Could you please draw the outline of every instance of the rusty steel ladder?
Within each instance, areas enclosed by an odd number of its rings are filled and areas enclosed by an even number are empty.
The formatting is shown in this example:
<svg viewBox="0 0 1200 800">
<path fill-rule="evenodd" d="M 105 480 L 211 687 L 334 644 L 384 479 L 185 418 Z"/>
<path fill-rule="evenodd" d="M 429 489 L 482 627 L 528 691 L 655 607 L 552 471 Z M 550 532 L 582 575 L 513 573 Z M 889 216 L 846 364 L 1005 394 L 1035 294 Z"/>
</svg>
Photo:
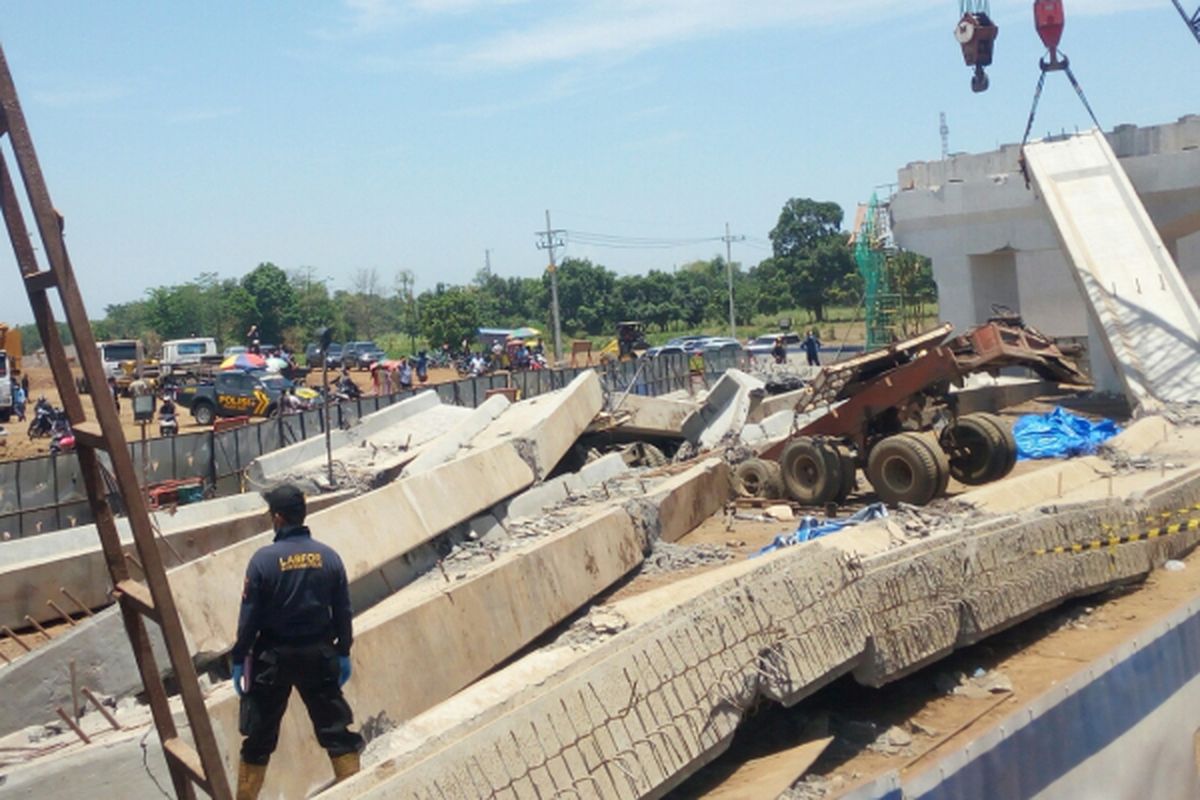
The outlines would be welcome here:
<svg viewBox="0 0 1200 800">
<path fill-rule="evenodd" d="M 4 53 L 0 47 L 0 145 L 8 138 L 49 266 L 43 271 L 38 265 L 5 154 L 0 151 L 0 208 L 63 405 L 74 432 L 79 462 L 113 586 L 149 702 L 177 798 L 196 798 L 196 786 L 217 800 L 229 800 L 232 795 L 171 590 L 138 479 L 115 406 L 107 392 L 104 371 L 63 238 L 61 217 L 52 205 Z M 151 646 L 147 618 L 160 626 L 184 705 L 194 745 L 181 737 L 173 719 L 167 692 Z M 145 576 L 144 581 L 132 578 L 123 552 L 101 467 L 100 454 L 107 453 L 132 530 L 136 552 Z M 94 387 L 91 397 L 97 422 L 88 422 L 57 327 L 50 299 L 50 292 L 57 291 L 87 385 Z"/>
</svg>

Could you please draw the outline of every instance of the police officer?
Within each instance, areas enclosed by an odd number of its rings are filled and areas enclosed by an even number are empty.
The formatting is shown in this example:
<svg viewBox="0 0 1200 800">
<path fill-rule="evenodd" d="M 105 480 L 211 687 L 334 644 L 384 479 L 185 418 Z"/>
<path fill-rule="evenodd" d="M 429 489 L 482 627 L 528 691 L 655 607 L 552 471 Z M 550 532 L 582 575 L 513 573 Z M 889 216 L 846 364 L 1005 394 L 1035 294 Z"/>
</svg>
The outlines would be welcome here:
<svg viewBox="0 0 1200 800">
<path fill-rule="evenodd" d="M 318 742 L 329 754 L 337 782 L 357 772 L 363 737 L 347 728 L 353 720 L 351 709 L 340 689 L 351 676 L 352 615 L 346 573 L 340 557 L 332 548 L 314 540 L 305 525 L 306 507 L 303 492 L 287 483 L 264 494 L 276 533 L 274 542 L 256 551 L 247 568 L 233 657 L 233 680 L 240 702 L 240 731 L 243 736 L 237 794 L 238 800 L 255 800 L 261 788 L 293 687 L 297 688 L 310 716 Z"/>
</svg>

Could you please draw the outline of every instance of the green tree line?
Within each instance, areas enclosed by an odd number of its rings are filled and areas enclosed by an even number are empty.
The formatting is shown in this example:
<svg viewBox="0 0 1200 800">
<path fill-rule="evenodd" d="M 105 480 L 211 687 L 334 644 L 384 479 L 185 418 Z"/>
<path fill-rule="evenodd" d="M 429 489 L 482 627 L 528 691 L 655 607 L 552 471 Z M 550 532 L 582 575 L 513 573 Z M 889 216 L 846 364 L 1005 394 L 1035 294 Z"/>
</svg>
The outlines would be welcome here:
<svg viewBox="0 0 1200 800">
<path fill-rule="evenodd" d="M 482 269 L 468 285 L 439 285 L 417 294 L 412 271 L 399 271 L 389 285 L 376 269 L 357 270 L 350 289 L 332 291 L 313 267 L 287 271 L 272 263 L 261 263 L 240 279 L 205 273 L 185 284 L 151 288 L 142 299 L 107 306 L 104 318 L 93 323 L 97 340 L 141 337 L 152 351 L 162 340 L 212 335 L 224 346 L 242 343 L 250 326 L 257 324 L 261 341 L 301 349 L 326 325 L 333 326 L 336 341 L 392 337 L 401 348 L 417 349 L 419 338 L 433 347 L 474 338 L 478 327 L 550 326 L 550 273 L 537 278 L 503 277 Z M 786 203 L 770 236 L 772 255 L 752 267 L 732 264 L 736 319 L 743 326 L 757 317 L 794 309 L 804 309 L 815 323 L 824 321 L 827 307 L 861 302 L 862 282 L 842 228 L 843 210 L 835 203 L 793 198 Z M 564 336 L 612 334 L 618 321 L 639 320 L 660 331 L 691 330 L 728 320 L 728 272 L 725 258 L 718 257 L 639 275 L 623 275 L 587 259 L 567 258 L 556 268 Z M 904 260 L 904 292 L 917 302 L 931 302 L 936 295 L 927 258 L 911 257 Z M 26 349 L 37 348 L 37 330 L 29 327 Z"/>
</svg>

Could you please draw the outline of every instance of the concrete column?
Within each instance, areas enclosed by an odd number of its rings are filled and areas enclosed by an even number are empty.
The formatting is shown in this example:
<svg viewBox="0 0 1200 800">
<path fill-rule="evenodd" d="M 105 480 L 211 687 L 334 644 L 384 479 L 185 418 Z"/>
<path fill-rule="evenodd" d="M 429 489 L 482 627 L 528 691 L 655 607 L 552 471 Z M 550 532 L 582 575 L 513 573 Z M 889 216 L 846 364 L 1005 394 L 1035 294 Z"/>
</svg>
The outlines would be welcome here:
<svg viewBox="0 0 1200 800">
<path fill-rule="evenodd" d="M 1085 303 L 1070 273 L 1070 269 L 1060 249 L 1056 247 L 1052 249 L 1022 250 L 1016 254 L 1016 265 L 1020 298 L 1020 310 L 1026 322 L 1050 336 L 1084 336 L 1088 330 L 1088 315 Z"/>
<path fill-rule="evenodd" d="M 1004 252 L 969 256 L 973 314 L 972 323 L 982 322 L 991 316 L 993 306 L 1002 305 L 1019 312 L 1021 307 L 1015 252 L 1010 251 Z"/>
<path fill-rule="evenodd" d="M 974 324 L 974 306 L 972 295 L 971 275 L 968 256 L 949 250 L 924 254 L 931 258 L 934 277 L 938 289 L 939 307 L 942 319 L 953 324 L 956 330 L 962 331 Z"/>
</svg>

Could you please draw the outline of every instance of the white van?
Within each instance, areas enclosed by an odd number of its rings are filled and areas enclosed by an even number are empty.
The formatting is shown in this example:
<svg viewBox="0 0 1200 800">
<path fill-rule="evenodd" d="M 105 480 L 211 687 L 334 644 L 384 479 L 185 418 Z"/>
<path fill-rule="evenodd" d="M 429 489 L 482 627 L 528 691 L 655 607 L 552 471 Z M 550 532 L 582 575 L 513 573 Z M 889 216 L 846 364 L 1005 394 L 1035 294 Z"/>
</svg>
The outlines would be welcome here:
<svg viewBox="0 0 1200 800">
<path fill-rule="evenodd" d="M 162 365 L 179 366 L 187 366 L 201 364 L 215 359 L 219 361 L 219 353 L 215 339 L 210 337 L 202 337 L 167 341 L 163 343 L 160 361 Z"/>
</svg>

